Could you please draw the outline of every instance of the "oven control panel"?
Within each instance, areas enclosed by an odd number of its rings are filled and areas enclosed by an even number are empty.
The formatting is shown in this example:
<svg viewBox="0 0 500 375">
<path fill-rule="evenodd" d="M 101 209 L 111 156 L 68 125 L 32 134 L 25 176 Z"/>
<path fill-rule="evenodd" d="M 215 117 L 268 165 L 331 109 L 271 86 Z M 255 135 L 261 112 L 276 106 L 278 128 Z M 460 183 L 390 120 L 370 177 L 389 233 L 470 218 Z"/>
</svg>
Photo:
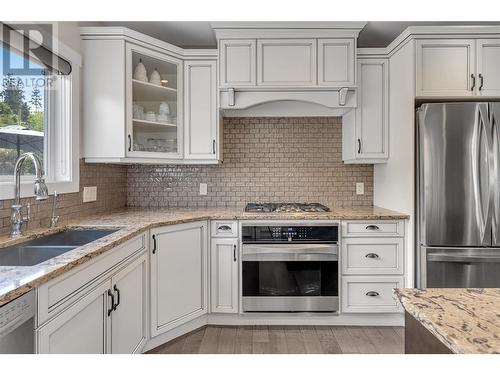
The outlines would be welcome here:
<svg viewBox="0 0 500 375">
<path fill-rule="evenodd" d="M 322 243 L 326 242 L 330 243 L 334 243 L 338 242 L 338 225 L 320 226 L 265 226 L 255 225 L 253 226 L 242 226 L 242 237 L 243 243 L 265 243 L 288 242 L 293 242 Z"/>
</svg>

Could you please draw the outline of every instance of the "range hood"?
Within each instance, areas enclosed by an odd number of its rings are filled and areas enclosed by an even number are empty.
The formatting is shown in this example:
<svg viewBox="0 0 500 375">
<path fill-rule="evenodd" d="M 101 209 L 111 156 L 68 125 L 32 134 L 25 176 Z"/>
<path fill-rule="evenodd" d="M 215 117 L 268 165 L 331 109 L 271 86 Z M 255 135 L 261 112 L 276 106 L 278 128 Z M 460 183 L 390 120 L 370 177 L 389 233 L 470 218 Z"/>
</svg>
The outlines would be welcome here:
<svg viewBox="0 0 500 375">
<path fill-rule="evenodd" d="M 224 116 L 342 116 L 357 106 L 356 88 L 356 41 L 361 29 L 365 26 L 365 22 L 322 22 L 318 23 L 304 22 L 218 22 L 212 24 L 218 43 L 219 95 L 220 107 Z"/>
<path fill-rule="evenodd" d="M 292 89 L 290 88 L 278 90 L 274 89 L 268 90 L 264 90 L 261 88 L 252 90 L 247 88 L 242 90 L 232 89 L 220 89 L 220 108 L 224 116 L 229 117 L 272 117 L 295 116 L 342 116 L 356 107 L 357 103 L 356 93 L 355 88 L 347 88 L 335 89 Z"/>
</svg>

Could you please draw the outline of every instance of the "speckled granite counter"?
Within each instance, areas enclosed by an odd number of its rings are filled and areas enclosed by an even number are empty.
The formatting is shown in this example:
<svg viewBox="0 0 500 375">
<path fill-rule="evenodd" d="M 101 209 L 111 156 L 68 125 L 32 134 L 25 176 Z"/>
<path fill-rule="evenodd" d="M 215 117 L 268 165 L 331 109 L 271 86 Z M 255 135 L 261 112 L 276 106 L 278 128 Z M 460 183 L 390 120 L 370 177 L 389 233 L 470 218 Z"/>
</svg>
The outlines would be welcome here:
<svg viewBox="0 0 500 375">
<path fill-rule="evenodd" d="M 12 267 L 0 266 L 0 306 L 36 287 L 105 252 L 141 233 L 151 228 L 201 220 L 221 219 L 230 220 L 289 220 L 387 220 L 408 219 L 407 215 L 377 207 L 370 208 L 334 209 L 330 212 L 322 213 L 247 213 L 234 209 L 199 209 L 195 210 L 141 209 L 127 209 L 111 212 L 105 215 L 93 216 L 67 223 L 65 227 L 54 230 L 44 229 L 31 232 L 22 238 L 13 240 L 5 236 L 0 236 L 0 251 L 5 247 L 62 230 L 66 227 L 97 227 L 120 228 L 117 232 L 39 264 L 31 267 Z"/>
<path fill-rule="evenodd" d="M 395 294 L 407 312 L 419 322 L 443 344 L 454 353 L 463 354 L 500 353 L 500 289 L 396 289 Z"/>
</svg>

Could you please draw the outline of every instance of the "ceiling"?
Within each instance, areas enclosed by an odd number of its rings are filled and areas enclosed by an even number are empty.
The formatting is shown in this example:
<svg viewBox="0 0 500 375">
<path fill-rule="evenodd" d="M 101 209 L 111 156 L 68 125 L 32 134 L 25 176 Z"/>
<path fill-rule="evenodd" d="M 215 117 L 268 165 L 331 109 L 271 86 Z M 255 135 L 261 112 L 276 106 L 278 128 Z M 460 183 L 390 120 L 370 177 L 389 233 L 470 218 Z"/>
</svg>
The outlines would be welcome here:
<svg viewBox="0 0 500 375">
<path fill-rule="evenodd" d="M 83 22 L 82 25 L 87 26 L 93 25 L 108 26 L 123 26 L 184 48 L 216 48 L 216 41 L 214 33 L 209 22 L 161 22 L 153 21 L 151 22 Z M 371 47 L 385 47 L 397 37 L 407 26 L 426 25 L 500 25 L 500 22 L 394 22 L 381 22 L 368 22 L 360 34 L 358 40 L 358 47 L 364 48 Z"/>
</svg>

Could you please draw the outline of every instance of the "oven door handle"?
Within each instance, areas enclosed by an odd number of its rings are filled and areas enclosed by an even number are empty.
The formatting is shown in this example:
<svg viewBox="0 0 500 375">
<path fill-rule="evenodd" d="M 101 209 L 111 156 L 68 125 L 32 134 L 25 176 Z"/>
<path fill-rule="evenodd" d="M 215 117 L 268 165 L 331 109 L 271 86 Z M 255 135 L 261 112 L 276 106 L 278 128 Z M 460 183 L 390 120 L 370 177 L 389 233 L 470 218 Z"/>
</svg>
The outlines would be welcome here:
<svg viewBox="0 0 500 375">
<path fill-rule="evenodd" d="M 288 245 L 243 245 L 242 250 L 242 261 L 338 261 L 338 245 L 306 244 L 290 244 Z"/>
<path fill-rule="evenodd" d="M 427 260 L 433 262 L 444 262 L 467 263 L 496 263 L 500 262 L 500 255 L 491 255 L 457 254 L 435 253 L 427 255 Z"/>
</svg>

